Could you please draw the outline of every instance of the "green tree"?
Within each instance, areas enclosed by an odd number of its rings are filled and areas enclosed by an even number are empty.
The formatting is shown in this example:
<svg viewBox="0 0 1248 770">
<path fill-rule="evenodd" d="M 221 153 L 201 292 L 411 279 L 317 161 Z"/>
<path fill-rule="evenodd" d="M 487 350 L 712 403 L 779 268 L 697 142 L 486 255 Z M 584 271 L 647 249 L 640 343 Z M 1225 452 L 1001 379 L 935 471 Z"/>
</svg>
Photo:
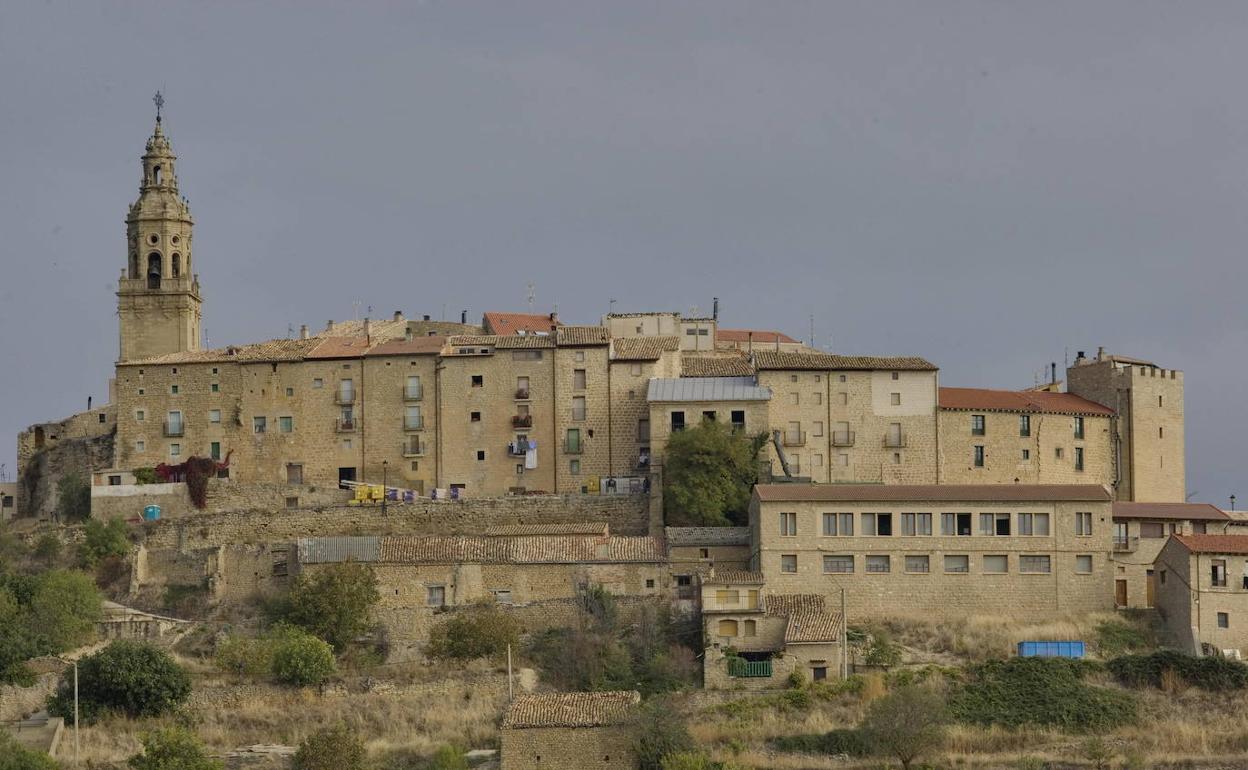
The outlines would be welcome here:
<svg viewBox="0 0 1248 770">
<path fill-rule="evenodd" d="M 318 685 L 335 672 L 335 661 L 332 647 L 326 642 L 299 628 L 286 626 L 274 630 L 270 635 L 272 675 L 280 682 L 297 686 Z"/>
<path fill-rule="evenodd" d="M 84 723 L 91 722 L 109 712 L 117 712 L 132 717 L 147 717 L 160 716 L 183 704 L 189 696 L 191 688 L 189 674 L 164 651 L 146 643 L 120 640 L 111 643 L 102 650 L 79 661 L 79 694 L 80 714 Z M 48 708 L 51 715 L 72 718 L 74 701 L 72 669 L 61 676 L 56 693 L 49 699 Z"/>
<path fill-rule="evenodd" d="M 332 645 L 336 652 L 341 652 L 352 641 L 371 630 L 370 611 L 379 600 L 376 576 L 370 567 L 352 562 L 327 566 L 309 579 L 302 576 L 296 579 L 281 613 L 289 623 L 303 628 Z"/>
<path fill-rule="evenodd" d="M 435 659 L 466 660 L 481 658 L 498 658 L 506 654 L 508 645 L 517 646 L 521 626 L 516 619 L 493 603 L 487 600 L 455 613 L 431 630 L 427 654 Z"/>
<path fill-rule="evenodd" d="M 634 744 L 639 770 L 665 770 L 663 763 L 666 758 L 695 750 L 694 742 L 688 732 L 683 716 L 664 699 L 656 698 L 650 700 L 641 707 L 635 725 Z"/>
<path fill-rule="evenodd" d="M 35 557 L 45 565 L 50 565 L 56 562 L 60 557 L 63 547 L 62 541 L 55 535 L 51 533 L 46 533 L 39 538 L 35 545 L 33 553 Z"/>
<path fill-rule="evenodd" d="M 113 518 L 106 522 L 95 519 L 88 520 L 83 528 L 84 538 L 79 547 L 79 556 L 83 564 L 88 567 L 95 567 L 100 561 L 113 557 L 124 557 L 129 553 L 130 547 L 127 526 L 121 518 Z"/>
<path fill-rule="evenodd" d="M 725 526 L 746 521 L 751 489 L 757 478 L 757 459 L 759 451 L 766 442 L 765 433 L 752 437 L 711 420 L 705 420 L 698 425 L 671 434 L 665 451 L 664 466 L 664 501 L 667 524 L 673 526 Z"/>
<path fill-rule="evenodd" d="M 220 770 L 224 767 L 221 762 L 208 756 L 201 741 L 192 733 L 184 728 L 174 727 L 157 729 L 143 738 L 144 751 L 129 758 L 128 765 L 135 770 Z"/>
<path fill-rule="evenodd" d="M 91 578 L 80 572 L 64 570 L 51 570 L 36 578 L 34 592 L 30 601 L 29 616 L 38 634 L 41 654 L 54 654 L 80 646 L 94 639 L 96 626 L 102 615 L 100 594 Z"/>
<path fill-rule="evenodd" d="M 863 733 L 879 753 L 895 756 L 901 763 L 904 770 L 908 770 L 919 757 L 940 747 L 943 743 L 949 718 L 944 696 L 932 688 L 912 685 L 902 687 L 872 703 L 862 725 Z"/>
<path fill-rule="evenodd" d="M 0 731 L 0 770 L 58 770 L 61 766 L 47 754 L 26 749 L 5 731 Z"/>
<path fill-rule="evenodd" d="M 57 510 L 62 520 L 68 522 L 75 522 L 87 520 L 90 516 L 91 505 L 89 484 L 76 473 L 67 473 L 60 478 L 57 483 L 58 498 L 57 505 Z"/>
<path fill-rule="evenodd" d="M 299 747 L 293 759 L 293 770 L 363 770 L 366 765 L 366 752 L 363 743 L 355 733 L 345 726 L 341 726 L 320 730 L 307 737 Z"/>
</svg>

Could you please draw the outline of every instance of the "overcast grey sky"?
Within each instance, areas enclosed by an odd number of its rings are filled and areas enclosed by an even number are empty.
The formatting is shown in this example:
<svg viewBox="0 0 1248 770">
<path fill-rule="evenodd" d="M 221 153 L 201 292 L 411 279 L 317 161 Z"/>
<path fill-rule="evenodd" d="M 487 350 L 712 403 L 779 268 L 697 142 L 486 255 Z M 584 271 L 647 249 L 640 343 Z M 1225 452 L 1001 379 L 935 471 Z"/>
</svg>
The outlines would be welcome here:
<svg viewBox="0 0 1248 770">
<path fill-rule="evenodd" d="M 943 385 L 1028 387 L 1045 364 L 1099 346 L 1187 372 L 1188 490 L 1219 505 L 1244 482 L 1248 333 L 1248 119 L 1248 2 L 1187 2 L 613 2 L 91 3 L 52 1 L 0 4 L 0 391 L 0 459 L 14 476 L 14 434 L 30 423 L 65 416 L 103 398 L 117 349 L 114 284 L 125 259 L 124 216 L 140 181 L 139 156 L 153 123 L 152 92 L 163 87 L 182 189 L 197 220 L 195 259 L 205 298 L 205 329 L 212 346 L 286 336 L 288 327 L 353 317 L 353 299 L 380 315 L 526 309 L 527 282 L 536 285 L 536 307 L 575 322 L 595 322 L 615 297 L 617 311 L 702 309 L 719 296 L 725 325 L 774 327 L 806 339 L 813 313 L 818 344 L 845 353 L 920 354 L 940 364 Z"/>
</svg>

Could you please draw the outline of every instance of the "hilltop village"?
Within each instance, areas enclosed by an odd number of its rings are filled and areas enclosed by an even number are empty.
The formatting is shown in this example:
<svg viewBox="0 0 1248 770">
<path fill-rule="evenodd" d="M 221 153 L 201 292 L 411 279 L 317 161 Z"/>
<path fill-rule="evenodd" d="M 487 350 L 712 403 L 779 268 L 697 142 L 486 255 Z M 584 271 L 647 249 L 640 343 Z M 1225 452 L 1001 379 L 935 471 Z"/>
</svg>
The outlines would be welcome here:
<svg viewBox="0 0 1248 770">
<path fill-rule="evenodd" d="M 221 659 L 221 639 L 265 633 L 263 607 L 354 570 L 367 569 L 376 595 L 367 613 L 379 667 L 445 668 L 448 629 L 482 616 L 515 625 L 508 654 L 458 666 L 493 687 L 472 703 L 482 711 L 482 761 L 507 769 L 647 766 L 634 737 L 648 688 L 605 675 L 578 681 L 541 671 L 539 650 L 576 657 L 558 641 L 610 616 L 630 645 L 648 622 L 675 629 L 658 651 L 685 666 L 684 690 L 708 699 L 791 692 L 805 685 L 844 695 L 863 672 L 899 665 L 867 659 L 910 622 L 963 629 L 983 618 L 1031 629 L 1049 624 L 1082 633 L 1115 614 L 1147 625 L 1167 646 L 1195 656 L 1237 657 L 1248 648 L 1248 538 L 1235 514 L 1185 496 L 1184 373 L 1164 364 L 1090 348 L 1042 385 L 1017 391 L 942 386 L 938 364 L 916 355 L 846 355 L 817 349 L 776 330 L 725 327 L 716 301 L 708 318 L 669 312 L 612 313 L 579 326 L 552 314 L 500 311 L 453 322 L 403 314 L 303 326 L 294 337 L 209 349 L 201 346 L 202 305 L 190 209 L 180 192 L 174 150 L 159 119 L 141 158 L 139 197 L 128 209 L 118 284 L 119 348 L 107 403 L 60 420 L 36 423 L 18 437 L 19 479 L 1 494 L 10 531 L 30 549 L 49 536 L 69 549 L 90 541 L 91 523 L 125 522 L 125 546 L 100 584 L 113 608 L 98 623 L 101 635 L 152 642 L 188 658 Z M 741 511 L 682 511 L 673 489 L 688 477 L 677 444 L 694 431 L 750 445 Z M 0 693 L 5 719 L 30 718 L 40 710 L 17 688 Z M 71 521 L 66 499 L 75 482 L 85 486 L 87 524 Z M 67 731 L 50 740 L 57 758 L 72 757 Z M 58 681 L 54 672 L 40 679 L 46 696 Z"/>
</svg>

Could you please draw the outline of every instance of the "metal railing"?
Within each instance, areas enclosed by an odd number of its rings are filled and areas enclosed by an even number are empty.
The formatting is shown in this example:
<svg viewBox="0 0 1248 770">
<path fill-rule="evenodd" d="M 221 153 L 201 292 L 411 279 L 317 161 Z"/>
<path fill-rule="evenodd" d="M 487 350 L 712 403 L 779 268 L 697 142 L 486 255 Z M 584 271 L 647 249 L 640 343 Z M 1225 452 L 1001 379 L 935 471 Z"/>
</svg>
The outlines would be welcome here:
<svg viewBox="0 0 1248 770">
<path fill-rule="evenodd" d="M 903 448 L 907 446 L 907 434 L 903 432 L 898 434 L 886 434 L 883 440 L 884 446 L 888 448 Z"/>
<path fill-rule="evenodd" d="M 508 455 L 514 457 L 524 457 L 527 453 L 527 441 L 523 444 L 518 442 L 508 442 L 507 447 Z"/>
<path fill-rule="evenodd" d="M 423 416 L 405 416 L 403 422 L 404 430 L 422 430 L 424 426 L 423 420 Z"/>
<path fill-rule="evenodd" d="M 404 387 L 404 400 L 411 401 L 418 401 L 423 399 L 423 386 L 418 385 L 414 386 L 408 386 Z"/>
<path fill-rule="evenodd" d="M 1133 536 L 1114 536 L 1112 548 L 1116 552 L 1132 552 L 1138 549 L 1138 545 L 1139 537 Z"/>
<path fill-rule="evenodd" d="M 515 393 L 515 400 L 530 400 L 530 393 L 529 389 L 525 388 L 518 388 Z"/>
<path fill-rule="evenodd" d="M 416 457 L 425 455 L 425 443 L 416 440 L 403 442 L 402 447 L 402 453 L 404 457 Z"/>
<path fill-rule="evenodd" d="M 342 405 L 350 405 L 355 403 L 355 391 L 353 390 L 348 391 L 340 389 L 335 392 L 335 403 Z"/>
<path fill-rule="evenodd" d="M 164 426 L 163 435 L 166 437 L 179 437 L 184 436 L 185 426 L 183 422 L 179 421 L 175 422 L 165 421 Z"/>
<path fill-rule="evenodd" d="M 833 431 L 831 435 L 831 442 L 832 446 L 841 447 L 852 447 L 856 439 L 856 435 L 854 431 Z"/>
<path fill-rule="evenodd" d="M 784 433 L 782 441 L 784 446 L 795 447 L 805 446 L 806 442 L 806 432 L 801 431 L 789 432 Z"/>
<path fill-rule="evenodd" d="M 340 418 L 335 421 L 336 432 L 342 433 L 355 432 L 356 430 L 356 421 L 352 418 Z"/>
<path fill-rule="evenodd" d="M 527 414 L 525 415 L 514 415 L 512 418 L 512 423 L 513 427 L 522 428 L 527 428 L 532 426 L 533 422 L 533 418 L 531 414 Z"/>
<path fill-rule="evenodd" d="M 772 661 L 750 661 L 738 658 L 731 658 L 728 667 L 729 675 L 733 677 L 749 678 L 772 677 Z"/>
</svg>

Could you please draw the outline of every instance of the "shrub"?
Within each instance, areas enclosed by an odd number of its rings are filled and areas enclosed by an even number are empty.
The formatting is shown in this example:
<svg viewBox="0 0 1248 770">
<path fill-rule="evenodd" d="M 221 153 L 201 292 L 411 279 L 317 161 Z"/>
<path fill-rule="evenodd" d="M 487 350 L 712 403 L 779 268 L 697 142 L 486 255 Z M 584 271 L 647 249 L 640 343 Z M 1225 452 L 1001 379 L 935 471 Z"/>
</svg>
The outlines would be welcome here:
<svg viewBox="0 0 1248 770">
<path fill-rule="evenodd" d="M 135 482 L 139 485 L 154 484 L 159 481 L 158 475 L 154 467 L 141 467 L 136 468 L 132 471 L 135 478 Z"/>
<path fill-rule="evenodd" d="M 642 706 L 638 715 L 635 734 L 635 749 L 639 770 L 664 770 L 663 761 L 666 757 L 695 750 L 694 743 L 687 730 L 683 717 L 664 699 L 652 699 Z"/>
<path fill-rule="evenodd" d="M 189 696 L 191 687 L 188 674 L 166 652 L 148 644 L 118 639 L 102 650 L 79 661 L 79 711 L 84 722 L 94 721 L 106 713 L 117 712 L 132 717 L 151 717 L 165 714 L 184 703 Z M 71 668 L 62 674 L 56 693 L 49 699 L 48 708 L 52 715 L 72 718 L 74 705 L 73 672 Z"/>
<path fill-rule="evenodd" d="M 223 766 L 221 762 L 208 756 L 201 741 L 192 733 L 182 728 L 171 727 L 159 729 L 143 737 L 143 751 L 127 760 L 129 767 L 135 770 L 221 770 Z"/>
<path fill-rule="evenodd" d="M 234 674 L 257 677 L 269 676 L 273 668 L 272 645 L 265 639 L 246 637 L 232 634 L 217 642 L 214 654 L 214 660 L 217 666 L 223 670 Z"/>
<path fill-rule="evenodd" d="M 87 520 L 90 516 L 91 505 L 90 500 L 90 486 L 77 473 L 67 473 L 58 480 L 57 485 L 58 498 L 57 503 L 57 510 L 62 520 L 68 522 L 75 522 Z"/>
<path fill-rule="evenodd" d="M 53 564 L 59 559 L 63 549 L 63 544 L 59 537 L 50 533 L 46 533 L 39 538 L 34 547 L 33 552 L 34 556 L 41 562 L 46 565 Z"/>
<path fill-rule="evenodd" d="M 301 576 L 296 579 L 281 611 L 283 620 L 303 628 L 332 645 L 335 650 L 340 652 L 352 641 L 371 630 L 369 616 L 373 607 L 379 600 L 376 577 L 370 566 L 350 562 L 328 566 L 309 579 Z"/>
<path fill-rule="evenodd" d="M 966 681 L 955 690 L 950 700 L 951 712 L 959 721 L 977 724 L 1016 727 L 1027 724 L 1056 727 L 1072 732 L 1099 732 L 1134 722 L 1137 715 L 1137 701 L 1130 693 L 1090 685 L 1083 681 L 1086 674 L 1099 667 L 1084 661 L 1055 658 L 1039 658 L 1030 657 L 988 662 L 968 669 Z"/>
<path fill-rule="evenodd" d="M 1098 650 L 1103 657 L 1113 657 L 1146 649 L 1152 646 L 1152 641 L 1149 635 L 1138 626 L 1127 622 L 1113 620 L 1099 623 L 1096 627 L 1096 641 Z"/>
<path fill-rule="evenodd" d="M 776 751 L 819 755 L 847 755 L 851 757 L 865 757 L 871 755 L 871 747 L 865 735 L 859 729 L 838 729 L 825 733 L 775 737 L 769 743 Z"/>
<path fill-rule="evenodd" d="M 454 746 L 442 746 L 434 753 L 429 765 L 429 770 L 468 770 L 469 766 L 467 759 L 462 749 Z"/>
<path fill-rule="evenodd" d="M 429 656 L 437 659 L 468 660 L 480 658 L 498 658 L 506 654 L 507 647 L 518 643 L 520 627 L 519 621 L 489 601 L 479 603 L 452 615 L 431 630 L 427 652 Z"/>
<path fill-rule="evenodd" d="M 335 672 L 335 661 L 332 649 L 328 643 L 298 628 L 285 627 L 274 631 L 271 640 L 271 670 L 274 677 L 280 682 L 297 686 L 318 685 Z"/>
<path fill-rule="evenodd" d="M 901 647 L 893 642 L 889 634 L 882 629 L 871 632 L 871 642 L 865 653 L 864 662 L 868 665 L 886 667 L 894 666 L 900 663 L 902 655 Z"/>
<path fill-rule="evenodd" d="M 1171 650 L 1163 650 L 1151 654 L 1122 656 L 1109 661 L 1108 668 L 1118 681 L 1127 686 L 1164 688 L 1169 680 L 1172 688 L 1175 675 L 1189 685 L 1212 691 L 1241 690 L 1248 686 L 1248 664 L 1219 657 L 1197 657 Z"/>
<path fill-rule="evenodd" d="M 61 766 L 45 753 L 29 750 L 20 745 L 7 731 L 0 731 L 0 770 L 57 770 Z"/>
<path fill-rule="evenodd" d="M 292 770 L 364 770 L 366 759 L 365 747 L 359 737 L 344 725 L 320 730 L 307 737 L 299 747 L 293 759 Z"/>
<path fill-rule="evenodd" d="M 79 547 L 79 558 L 85 566 L 92 568 L 102 561 L 111 557 L 122 558 L 129 554 L 130 546 L 126 523 L 118 517 L 105 522 L 95 519 L 88 520 L 84 526 L 84 538 Z"/>
<path fill-rule="evenodd" d="M 664 757 L 661 763 L 662 770 L 736 770 L 736 764 L 723 763 L 710 759 L 705 753 L 698 751 L 673 753 Z"/>
<path fill-rule="evenodd" d="M 943 695 L 932 688 L 906 685 L 872 703 L 863 722 L 861 730 L 868 743 L 879 753 L 895 756 L 901 763 L 904 770 L 908 770 L 916 759 L 940 747 L 943 743 L 949 716 Z"/>
</svg>

